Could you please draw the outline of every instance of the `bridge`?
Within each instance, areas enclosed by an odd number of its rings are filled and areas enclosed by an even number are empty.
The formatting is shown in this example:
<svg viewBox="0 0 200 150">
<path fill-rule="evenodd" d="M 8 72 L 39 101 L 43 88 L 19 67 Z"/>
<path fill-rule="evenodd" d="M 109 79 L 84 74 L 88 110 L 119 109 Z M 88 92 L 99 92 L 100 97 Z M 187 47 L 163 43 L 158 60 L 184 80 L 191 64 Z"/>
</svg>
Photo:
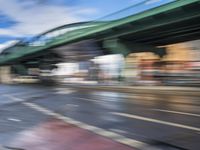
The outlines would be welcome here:
<svg viewBox="0 0 200 150">
<path fill-rule="evenodd" d="M 193 40 L 200 38 L 200 0 L 176 0 L 176 1 L 137 13 L 130 16 L 115 20 L 105 21 L 98 21 L 74 23 L 72 24 L 61 26 L 43 33 L 35 37 L 28 41 L 21 41 L 3 51 L 0 56 L 0 65 L 5 65 L 22 64 L 26 66 L 38 66 L 42 64 L 54 64 L 61 61 L 82 60 L 88 59 L 96 56 L 94 55 L 107 54 L 120 53 L 126 56 L 130 53 L 134 52 L 149 51 L 159 54 L 161 56 L 165 54 L 165 50 L 159 46 Z"/>
</svg>

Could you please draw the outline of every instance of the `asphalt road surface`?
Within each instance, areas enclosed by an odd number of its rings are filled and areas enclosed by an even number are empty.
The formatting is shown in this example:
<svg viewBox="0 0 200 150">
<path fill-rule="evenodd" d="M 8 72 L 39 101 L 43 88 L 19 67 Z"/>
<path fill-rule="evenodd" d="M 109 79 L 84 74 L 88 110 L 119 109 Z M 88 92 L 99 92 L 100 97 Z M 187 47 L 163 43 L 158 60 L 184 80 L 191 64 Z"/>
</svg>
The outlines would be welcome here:
<svg viewBox="0 0 200 150">
<path fill-rule="evenodd" d="M 139 94 L 118 92 L 96 91 L 84 90 L 76 88 L 62 87 L 50 87 L 38 85 L 0 85 L 0 145 L 5 148 L 9 148 L 16 139 L 18 139 L 19 135 L 26 138 L 27 135 L 20 134 L 28 130 L 32 130 L 44 124 L 53 118 L 63 121 L 64 123 L 72 125 L 81 129 L 86 130 L 99 136 L 110 140 L 106 145 L 113 141 L 120 144 L 126 146 L 118 149 L 123 150 L 130 148 L 145 149 L 149 146 L 154 148 L 156 147 L 164 149 L 180 149 L 199 150 L 200 144 L 200 99 L 196 96 L 184 96 L 176 95 L 172 93 L 167 95 L 151 94 Z M 56 137 L 60 135 L 55 131 L 57 133 Z"/>
</svg>

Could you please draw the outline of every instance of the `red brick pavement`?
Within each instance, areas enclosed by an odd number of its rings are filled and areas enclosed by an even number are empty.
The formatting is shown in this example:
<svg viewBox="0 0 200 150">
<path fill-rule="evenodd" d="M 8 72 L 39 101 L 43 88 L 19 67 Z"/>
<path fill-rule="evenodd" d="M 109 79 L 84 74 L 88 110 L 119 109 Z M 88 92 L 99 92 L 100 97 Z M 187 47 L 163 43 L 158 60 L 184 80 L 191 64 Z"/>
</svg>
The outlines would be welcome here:
<svg viewBox="0 0 200 150">
<path fill-rule="evenodd" d="M 82 129 L 73 125 L 67 124 L 65 122 L 58 120 L 52 120 L 26 131 L 24 131 L 18 135 L 11 145 L 13 147 L 23 148 L 27 150 L 133 150 L 133 148 L 127 146 L 116 142 L 110 139 L 103 137 L 91 132 L 84 129 Z"/>
</svg>

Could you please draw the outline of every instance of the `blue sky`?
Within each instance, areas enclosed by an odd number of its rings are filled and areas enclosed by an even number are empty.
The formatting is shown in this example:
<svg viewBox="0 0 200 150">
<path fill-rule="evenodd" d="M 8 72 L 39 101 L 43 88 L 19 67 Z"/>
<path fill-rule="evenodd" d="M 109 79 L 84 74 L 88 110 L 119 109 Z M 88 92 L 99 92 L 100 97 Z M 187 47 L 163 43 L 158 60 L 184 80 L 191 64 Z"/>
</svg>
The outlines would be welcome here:
<svg viewBox="0 0 200 150">
<path fill-rule="evenodd" d="M 125 16 L 130 15 L 137 12 L 169 2 L 174 0 L 112 0 L 0 0 L 0 48 L 7 44 L 9 44 L 18 39 L 30 37 L 47 30 L 61 25 L 76 22 L 97 19 L 117 11 L 122 9 L 139 3 L 144 2 L 142 6 L 133 7 L 116 15 L 109 16 L 109 17 L 103 19 L 114 19 Z"/>
</svg>

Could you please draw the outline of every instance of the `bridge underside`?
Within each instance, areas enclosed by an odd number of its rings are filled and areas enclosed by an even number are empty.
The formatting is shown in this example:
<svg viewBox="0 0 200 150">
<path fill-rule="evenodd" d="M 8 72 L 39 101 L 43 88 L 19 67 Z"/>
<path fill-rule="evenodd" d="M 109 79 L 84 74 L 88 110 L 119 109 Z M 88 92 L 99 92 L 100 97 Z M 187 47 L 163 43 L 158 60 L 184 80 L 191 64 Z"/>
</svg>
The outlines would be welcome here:
<svg viewBox="0 0 200 150">
<path fill-rule="evenodd" d="M 196 2 L 189 5 L 184 6 L 161 13 L 147 17 L 146 17 L 142 19 L 130 22 L 110 29 L 110 31 L 106 31 L 105 33 L 101 33 L 101 37 L 106 37 L 106 39 L 117 38 L 135 43 L 146 44 L 144 45 L 161 46 L 181 42 L 193 40 L 200 39 L 200 2 Z"/>
</svg>

